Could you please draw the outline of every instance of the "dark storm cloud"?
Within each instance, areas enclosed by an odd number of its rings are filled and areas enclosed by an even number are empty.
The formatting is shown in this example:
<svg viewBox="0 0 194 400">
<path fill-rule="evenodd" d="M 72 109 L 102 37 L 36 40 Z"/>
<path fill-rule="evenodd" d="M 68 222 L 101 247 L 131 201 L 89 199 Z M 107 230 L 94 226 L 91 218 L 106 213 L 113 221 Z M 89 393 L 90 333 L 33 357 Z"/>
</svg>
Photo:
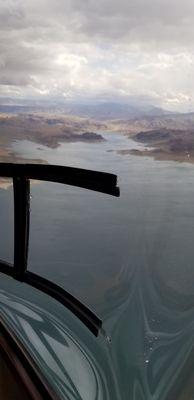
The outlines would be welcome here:
<svg viewBox="0 0 194 400">
<path fill-rule="evenodd" d="M 166 45 L 174 43 L 178 46 L 183 44 L 186 45 L 192 41 L 192 34 L 194 31 L 194 5 L 193 0 L 167 0 L 97 0 L 74 0 L 68 1 L 47 2 L 47 15 L 50 16 L 50 13 L 56 17 L 60 23 L 67 22 L 70 18 L 71 23 L 69 25 L 74 32 L 78 32 L 88 38 L 88 40 L 102 38 L 106 40 L 122 40 L 131 39 L 135 42 L 141 43 L 146 41 L 151 43 L 166 42 Z"/>
<path fill-rule="evenodd" d="M 65 40 L 69 40 L 73 42 L 84 38 L 89 42 L 103 39 L 113 44 L 114 41 L 131 40 L 135 43 L 141 44 L 143 42 L 159 44 L 158 41 L 166 42 L 166 47 L 173 42 L 178 46 L 185 44 L 185 46 L 192 42 L 192 34 L 194 31 L 194 5 L 193 0 L 153 0 L 63 0 L 35 0 L 31 1 L 27 0 L 0 0 L 0 29 L 17 30 L 21 29 L 24 36 L 28 34 L 28 30 L 34 29 L 34 38 L 38 39 L 46 35 L 49 40 L 51 36 Z"/>
</svg>

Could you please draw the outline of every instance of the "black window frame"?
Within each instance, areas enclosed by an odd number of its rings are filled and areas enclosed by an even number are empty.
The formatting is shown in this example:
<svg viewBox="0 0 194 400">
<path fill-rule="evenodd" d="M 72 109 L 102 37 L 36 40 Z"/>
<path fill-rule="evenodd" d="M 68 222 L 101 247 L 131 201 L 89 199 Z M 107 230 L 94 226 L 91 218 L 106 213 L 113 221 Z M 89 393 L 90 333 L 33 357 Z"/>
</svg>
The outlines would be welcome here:
<svg viewBox="0 0 194 400">
<path fill-rule="evenodd" d="M 120 191 L 117 185 L 117 176 L 113 174 L 65 166 L 37 164 L 26 164 L 0 163 L 0 177 L 13 179 L 14 205 L 14 263 L 10 264 L 0 259 L 0 272 L 6 274 L 19 281 L 27 284 L 45 293 L 61 303 L 77 316 L 94 335 L 98 336 L 99 332 L 102 327 L 102 320 L 91 310 L 75 297 L 58 285 L 50 281 L 35 273 L 28 271 L 28 252 L 29 240 L 30 218 L 30 180 L 38 180 L 59 183 L 82 188 L 111 195 L 116 197 L 120 197 Z"/>
</svg>

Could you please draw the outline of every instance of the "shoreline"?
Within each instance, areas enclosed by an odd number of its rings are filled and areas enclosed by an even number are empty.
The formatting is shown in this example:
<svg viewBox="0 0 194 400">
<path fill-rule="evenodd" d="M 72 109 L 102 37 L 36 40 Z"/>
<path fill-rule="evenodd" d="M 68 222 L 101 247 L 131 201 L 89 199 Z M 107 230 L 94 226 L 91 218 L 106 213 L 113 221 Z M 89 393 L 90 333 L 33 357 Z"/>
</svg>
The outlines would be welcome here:
<svg viewBox="0 0 194 400">
<path fill-rule="evenodd" d="M 41 114 L 29 114 L 25 115 L 21 114 L 15 115 L 0 114 L 0 162 L 17 162 L 15 163 L 24 162 L 22 163 L 29 162 L 29 158 L 26 161 L 25 156 L 18 155 L 11 146 L 14 141 L 28 140 L 39 145 L 46 146 L 51 149 L 55 149 L 59 147 L 61 143 L 72 143 L 76 142 L 95 143 L 100 143 L 106 140 L 99 132 L 102 127 L 99 123 L 86 119 L 75 117 L 60 116 L 54 115 L 50 116 Z M 47 161 L 43 159 L 33 159 L 32 157 L 31 162 L 37 162 L 44 163 Z"/>
<path fill-rule="evenodd" d="M 194 164 L 194 155 L 189 155 L 189 158 L 187 154 L 181 154 L 175 153 L 177 154 L 171 154 L 167 152 L 162 151 L 158 151 L 158 149 L 149 150 L 129 149 L 124 149 L 122 150 L 118 150 L 117 153 L 121 155 L 134 155 L 140 157 L 148 157 L 152 158 L 157 161 L 171 161 L 175 162 L 180 163 Z"/>
</svg>

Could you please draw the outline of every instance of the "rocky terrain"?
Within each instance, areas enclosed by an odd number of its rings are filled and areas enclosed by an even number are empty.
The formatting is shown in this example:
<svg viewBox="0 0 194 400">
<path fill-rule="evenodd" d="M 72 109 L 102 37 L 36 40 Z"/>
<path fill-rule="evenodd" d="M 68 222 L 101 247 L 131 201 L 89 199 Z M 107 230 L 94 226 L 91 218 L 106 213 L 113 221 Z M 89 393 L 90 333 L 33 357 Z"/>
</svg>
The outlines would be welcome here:
<svg viewBox="0 0 194 400">
<path fill-rule="evenodd" d="M 94 143 L 103 141 L 104 139 L 102 135 L 94 132 L 104 128 L 104 124 L 102 124 L 82 118 L 66 116 L 52 115 L 46 113 L 14 114 L 1 113 L 0 116 L 0 161 L 9 162 L 15 162 L 20 161 L 11 149 L 11 143 L 16 140 L 29 140 L 49 147 L 54 149 L 58 146 L 60 142 L 90 142 Z"/>
<path fill-rule="evenodd" d="M 25 161 L 18 158 L 13 152 L 11 147 L 11 143 L 16 140 L 22 140 L 26 139 L 37 143 L 42 144 L 54 149 L 62 142 L 86 142 L 97 143 L 104 140 L 103 136 L 100 132 L 107 131 L 118 132 L 131 138 L 135 141 L 142 143 L 148 148 L 141 151 L 134 149 L 122 149 L 118 152 L 123 155 L 134 154 L 141 156 L 150 156 L 156 159 L 194 162 L 194 113 L 171 113 L 155 107 L 139 108 L 132 106 L 114 103 L 86 104 L 79 105 L 77 104 L 55 105 L 47 106 L 39 104 L 12 104 L 10 99 L 10 104 L 4 105 L 0 103 L 0 161 L 9 162 Z M 76 112 L 76 116 L 72 114 Z"/>
<path fill-rule="evenodd" d="M 194 163 L 194 113 L 177 114 L 168 114 L 139 117 L 137 118 L 130 118 L 126 120 L 115 120 L 109 121 L 109 126 L 111 126 L 112 130 L 119 132 L 140 143 L 144 144 L 147 149 L 142 150 L 132 149 L 126 149 L 119 150 L 119 153 L 124 155 L 131 154 L 142 156 L 150 156 L 160 160 L 172 160 L 182 162 L 187 162 Z"/>
<path fill-rule="evenodd" d="M 168 129 L 181 130 L 185 131 L 194 129 L 194 113 L 174 114 L 166 114 L 154 116 L 140 116 L 136 118 L 129 118 L 125 120 L 113 120 L 109 122 L 114 130 L 119 130 L 123 133 L 127 135 L 133 135 L 141 131 L 147 131 L 161 129 Z"/>
<path fill-rule="evenodd" d="M 187 162 L 194 163 L 194 129 L 192 130 L 172 129 L 162 128 L 160 129 L 155 129 L 147 131 L 141 131 L 130 136 L 134 140 L 141 143 L 145 144 L 148 148 L 143 150 L 129 150 L 125 149 L 118 152 L 124 155 L 129 154 L 133 154 L 143 156 L 151 156 L 158 160 L 172 160 L 182 162 Z"/>
</svg>

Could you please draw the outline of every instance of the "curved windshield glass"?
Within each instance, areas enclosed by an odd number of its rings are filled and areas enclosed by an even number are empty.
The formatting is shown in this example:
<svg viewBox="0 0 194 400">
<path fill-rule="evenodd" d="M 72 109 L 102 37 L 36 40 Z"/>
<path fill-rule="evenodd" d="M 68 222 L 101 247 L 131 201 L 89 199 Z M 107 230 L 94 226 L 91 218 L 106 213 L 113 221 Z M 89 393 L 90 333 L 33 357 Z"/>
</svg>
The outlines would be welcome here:
<svg viewBox="0 0 194 400">
<path fill-rule="evenodd" d="M 193 376 L 194 372 L 193 340 L 194 314 L 194 111 L 194 0 L 32 0 L 0 0 L 0 177 L 13 180 L 13 188 L 0 185 L 0 273 L 9 275 L 7 279 L 18 287 L 41 293 L 49 307 L 57 302 L 62 317 L 70 312 L 78 323 L 86 351 L 80 346 L 78 352 L 79 328 L 76 332 L 76 339 L 64 349 L 61 345 L 61 331 L 58 339 L 38 328 L 36 317 L 34 323 L 15 320 L 15 325 L 24 332 L 30 331 L 40 347 L 41 357 L 47 355 L 54 369 L 62 365 L 67 355 L 68 375 L 57 372 L 57 386 L 67 384 L 68 399 L 87 399 L 87 386 L 90 400 L 191 400 L 194 396 Z M 90 361 L 92 356 L 103 365 L 100 377 Z M 75 374 L 73 384 L 69 386 L 70 368 Z M 83 393 L 79 393 L 78 386 L 82 380 Z M 4 290 L 4 280 L 0 280 L 0 289 Z M 90 343 L 101 343 L 101 353 L 96 345 Z M 91 376 L 91 387 L 86 376 Z M 62 347 L 63 360 L 59 359 Z M 104 360 L 109 360 L 109 370 Z M 49 341 L 49 356 L 46 348 Z M 68 350 L 74 348 L 75 354 Z"/>
</svg>

